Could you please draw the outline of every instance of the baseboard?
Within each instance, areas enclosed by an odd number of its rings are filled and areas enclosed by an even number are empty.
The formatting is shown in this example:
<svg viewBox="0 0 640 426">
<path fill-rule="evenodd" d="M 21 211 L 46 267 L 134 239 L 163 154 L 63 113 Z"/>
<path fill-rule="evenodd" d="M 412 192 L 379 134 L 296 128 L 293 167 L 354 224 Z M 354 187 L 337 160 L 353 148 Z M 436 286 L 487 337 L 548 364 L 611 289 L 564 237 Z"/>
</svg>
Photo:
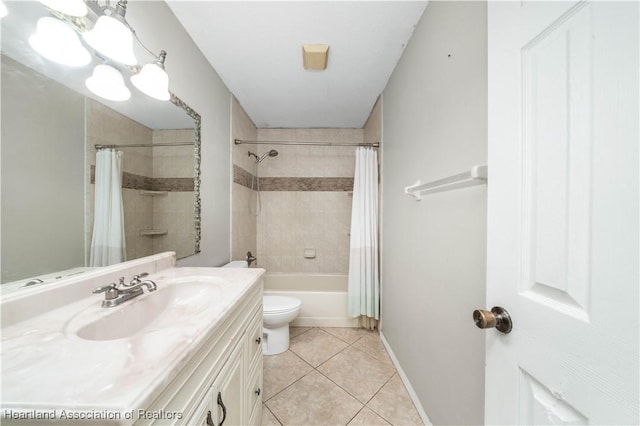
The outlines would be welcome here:
<svg viewBox="0 0 640 426">
<path fill-rule="evenodd" d="M 404 371 L 400 365 L 399 362 L 385 338 L 383 333 L 380 331 L 380 338 L 392 361 L 416 408 L 425 425 L 427 426 L 431 426 L 432 424 L 428 417 L 413 388 L 411 385 L 409 380 Z"/>
<path fill-rule="evenodd" d="M 295 319 L 289 325 L 296 327 L 359 327 L 358 318 L 344 318 L 322 317 L 299 317 Z"/>
</svg>

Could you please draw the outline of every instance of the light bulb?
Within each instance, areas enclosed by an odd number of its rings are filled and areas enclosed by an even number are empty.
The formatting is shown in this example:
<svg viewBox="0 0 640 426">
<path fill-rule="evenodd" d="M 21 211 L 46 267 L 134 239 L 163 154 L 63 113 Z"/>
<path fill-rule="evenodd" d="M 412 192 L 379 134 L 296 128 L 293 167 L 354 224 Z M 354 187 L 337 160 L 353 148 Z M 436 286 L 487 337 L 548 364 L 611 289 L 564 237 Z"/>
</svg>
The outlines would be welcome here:
<svg viewBox="0 0 640 426">
<path fill-rule="evenodd" d="M 46 58 L 57 63 L 70 66 L 83 66 L 88 64 L 91 60 L 91 55 L 82 45 L 75 31 L 63 22 L 52 17 L 43 17 L 38 20 L 36 33 L 29 38 L 29 43 L 33 49 Z"/>
<path fill-rule="evenodd" d="M 113 67 L 105 64 L 101 64 L 96 66 L 91 77 L 86 80 L 86 86 L 91 92 L 105 99 L 113 101 L 124 101 L 129 99 L 131 95 L 130 91 L 124 84 L 124 80 L 121 73 Z"/>
<path fill-rule="evenodd" d="M 146 64 L 139 73 L 131 77 L 131 81 L 137 89 L 149 96 L 159 100 L 165 101 L 170 99 L 170 94 L 168 90 L 168 86 L 169 78 L 161 63 L 155 62 L 154 63 Z"/>
<path fill-rule="evenodd" d="M 85 40 L 89 45 L 102 54 L 115 61 L 128 65 L 135 65 L 137 62 L 133 50 L 133 35 L 131 30 L 122 22 L 118 19 L 110 16 L 103 15 L 97 21 L 93 29 L 85 33 L 83 36 Z"/>
<path fill-rule="evenodd" d="M 7 16 L 8 12 L 8 11 L 5 4 L 0 0 L 0 18 Z"/>
</svg>

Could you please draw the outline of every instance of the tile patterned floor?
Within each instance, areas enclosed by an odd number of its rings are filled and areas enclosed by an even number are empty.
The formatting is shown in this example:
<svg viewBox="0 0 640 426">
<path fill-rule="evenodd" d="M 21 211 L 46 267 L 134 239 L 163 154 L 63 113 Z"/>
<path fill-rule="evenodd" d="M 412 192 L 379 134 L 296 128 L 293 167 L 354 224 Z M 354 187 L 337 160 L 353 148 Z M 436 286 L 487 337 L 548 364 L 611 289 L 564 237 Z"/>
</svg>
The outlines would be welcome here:
<svg viewBox="0 0 640 426">
<path fill-rule="evenodd" d="M 290 349 L 282 354 L 264 357 L 264 402 L 262 422 L 263 426 L 314 425 L 365 425 L 369 426 L 384 425 L 424 425 L 376 332 L 353 328 L 306 328 L 292 327 Z"/>
</svg>

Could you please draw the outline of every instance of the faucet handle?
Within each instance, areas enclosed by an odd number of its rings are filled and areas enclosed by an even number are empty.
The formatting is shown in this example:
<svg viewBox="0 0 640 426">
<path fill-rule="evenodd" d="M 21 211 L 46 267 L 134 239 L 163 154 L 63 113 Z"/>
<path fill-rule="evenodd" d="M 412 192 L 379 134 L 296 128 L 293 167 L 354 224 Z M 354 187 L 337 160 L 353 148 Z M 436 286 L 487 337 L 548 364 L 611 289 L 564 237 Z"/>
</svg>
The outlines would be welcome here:
<svg viewBox="0 0 640 426">
<path fill-rule="evenodd" d="M 127 287 L 127 288 L 135 286 L 141 283 L 142 282 L 141 278 L 143 278 L 149 275 L 147 272 L 142 272 L 142 273 L 134 275 L 133 276 L 129 284 L 125 284 L 124 281 L 124 277 L 121 278 L 121 286 L 123 287 Z"/>
<path fill-rule="evenodd" d="M 134 278 L 129 284 L 125 283 L 125 277 L 120 277 L 119 280 L 118 288 L 128 288 L 133 286 L 137 283 L 135 280 L 135 276 Z"/>
<path fill-rule="evenodd" d="M 108 291 L 116 288 L 116 284 L 112 283 L 110 285 L 104 286 L 99 287 L 94 290 L 93 291 L 94 294 L 96 294 Z"/>
<path fill-rule="evenodd" d="M 149 274 L 146 272 L 142 272 L 141 274 L 137 274 L 132 277 L 132 282 L 140 282 L 140 278 L 143 278 L 148 276 Z"/>
<path fill-rule="evenodd" d="M 112 283 L 108 285 L 96 288 L 93 292 L 95 294 L 105 292 L 105 300 L 109 300 L 117 298 L 119 294 L 119 292 L 115 284 L 113 283 Z"/>
</svg>

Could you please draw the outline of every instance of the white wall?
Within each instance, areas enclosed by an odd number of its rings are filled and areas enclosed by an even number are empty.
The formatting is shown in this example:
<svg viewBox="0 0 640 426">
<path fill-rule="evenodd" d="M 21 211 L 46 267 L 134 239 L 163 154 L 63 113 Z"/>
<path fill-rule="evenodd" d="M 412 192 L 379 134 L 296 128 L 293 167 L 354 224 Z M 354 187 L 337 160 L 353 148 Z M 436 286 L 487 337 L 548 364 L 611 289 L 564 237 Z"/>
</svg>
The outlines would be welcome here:
<svg viewBox="0 0 640 426">
<path fill-rule="evenodd" d="M 403 188 L 419 179 L 423 182 L 469 170 L 471 166 L 487 162 L 486 122 L 487 83 L 486 62 L 486 4 L 482 2 L 447 2 L 431 1 L 428 6 L 383 94 L 383 157 L 381 314 L 383 333 L 399 361 L 430 420 L 435 424 L 482 424 L 484 399 L 484 332 L 476 328 L 471 319 L 472 311 L 485 304 L 486 187 L 480 186 L 430 195 L 418 202 L 403 193 Z"/>
<path fill-rule="evenodd" d="M 81 225 L 84 219 L 84 97 L 3 55 L 2 60 L 2 162 L 1 166 L 2 174 L 2 265 L 1 282 L 7 282 L 84 265 L 84 230 Z"/>
<path fill-rule="evenodd" d="M 202 227 L 201 253 L 179 261 L 180 266 L 216 266 L 227 262 L 230 256 L 230 93 L 225 85 L 177 20 L 166 4 L 160 1 L 135 1 L 128 4 L 127 19 L 147 47 L 154 52 L 164 50 L 168 53 L 165 66 L 170 78 L 170 90 L 200 114 L 202 118 L 201 138 L 202 142 L 201 179 Z M 149 57 L 140 53 L 139 58 Z"/>
</svg>

